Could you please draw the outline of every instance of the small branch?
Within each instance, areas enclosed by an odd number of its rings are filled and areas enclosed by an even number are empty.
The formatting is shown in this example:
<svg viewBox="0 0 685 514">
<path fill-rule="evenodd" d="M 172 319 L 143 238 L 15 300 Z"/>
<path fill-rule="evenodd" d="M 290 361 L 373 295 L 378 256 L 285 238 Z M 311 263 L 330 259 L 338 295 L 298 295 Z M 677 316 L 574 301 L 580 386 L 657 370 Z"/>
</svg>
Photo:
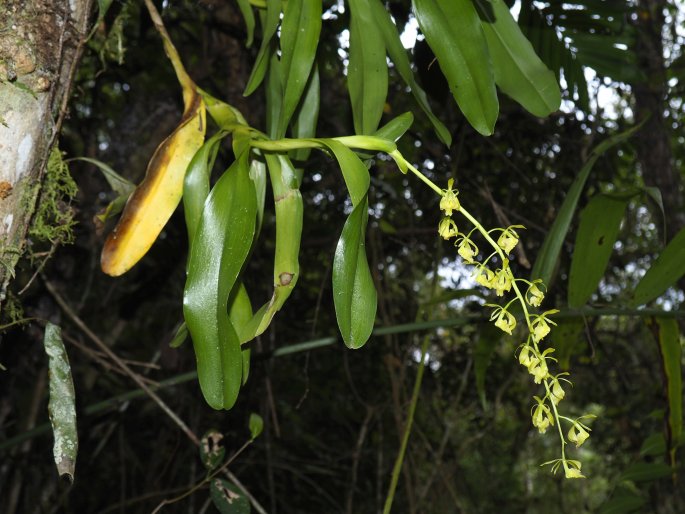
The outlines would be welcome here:
<svg viewBox="0 0 685 514">
<path fill-rule="evenodd" d="M 365 441 L 369 425 L 375 413 L 375 408 L 367 406 L 365 418 L 360 429 L 353 455 L 353 461 L 350 484 L 346 502 L 346 514 L 353 514 L 353 503 L 358 474 L 358 466 L 361 454 L 361 451 Z"/>
<path fill-rule="evenodd" d="M 153 391 L 150 388 L 140 376 L 136 373 L 103 342 L 76 314 L 70 307 L 49 281 L 44 280 L 46 287 L 55 300 L 65 313 L 77 327 L 83 331 L 100 350 L 104 353 L 140 387 L 169 417 L 186 435 L 195 445 L 199 445 L 199 439 L 192 431 L 164 401 Z"/>
<path fill-rule="evenodd" d="M 426 356 L 430 342 L 430 336 L 425 336 L 422 344 L 421 353 L 421 361 L 418 368 L 413 390 L 403 437 L 401 443 L 400 449 L 393 469 L 391 480 L 383 511 L 383 514 L 388 514 L 390 513 L 398 480 L 401 472 L 405 454 L 411 430 L 425 367 Z"/>
<path fill-rule="evenodd" d="M 158 513 L 165 505 L 169 505 L 177 502 L 191 495 L 206 485 L 220 473 L 226 471 L 226 469 L 234 460 L 240 454 L 255 440 L 249 439 L 219 468 L 214 471 L 194 486 L 179 496 L 169 499 L 164 499 L 152 512 L 152 514 Z"/>
<path fill-rule="evenodd" d="M 50 282 L 44 279 L 46 287 L 55 300 L 69 318 L 114 362 L 160 407 L 185 434 L 195 446 L 200 446 L 200 439 L 178 416 L 144 381 L 140 376 L 136 373 L 103 342 L 76 314 L 70 307 Z M 230 471 L 224 469 L 224 473 L 245 495 L 259 514 L 267 514 L 264 509 L 251 494 L 237 479 Z"/>
</svg>

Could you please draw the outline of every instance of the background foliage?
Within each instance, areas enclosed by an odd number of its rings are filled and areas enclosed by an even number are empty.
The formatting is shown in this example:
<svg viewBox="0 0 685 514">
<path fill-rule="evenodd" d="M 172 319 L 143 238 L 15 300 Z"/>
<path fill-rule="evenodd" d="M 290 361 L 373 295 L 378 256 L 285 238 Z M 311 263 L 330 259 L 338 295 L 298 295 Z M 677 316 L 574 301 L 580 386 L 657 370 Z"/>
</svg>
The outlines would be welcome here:
<svg viewBox="0 0 685 514">
<path fill-rule="evenodd" d="M 377 330 L 365 347 L 350 352 L 338 338 L 331 292 L 332 256 L 350 206 L 336 162 L 321 153 L 312 153 L 303 176 L 304 219 L 299 283 L 268 331 L 254 341 L 252 373 L 233 410 L 218 413 L 207 408 L 195 379 L 158 390 L 161 397 L 197 436 L 216 427 L 229 456 L 250 440 L 249 413 L 260 413 L 265 431 L 230 463 L 230 470 L 268 512 L 380 512 L 403 430 L 422 343 L 428 337 L 430 354 L 393 512 L 408 512 L 682 512 L 685 508 L 677 474 L 664 465 L 682 461 L 681 449 L 668 452 L 662 434 L 683 398 L 672 377 L 680 374 L 679 351 L 664 359 L 663 352 L 680 348 L 682 323 L 631 315 L 637 283 L 682 226 L 682 15 L 680 3 L 585 0 L 581 2 L 517 2 L 520 26 L 544 63 L 562 80 L 563 108 L 544 119 L 535 117 L 500 92 L 498 119 L 491 137 L 482 137 L 462 116 L 425 40 L 420 35 L 410 50 L 416 77 L 453 141 L 445 147 L 391 65 L 381 124 L 406 111 L 413 111 L 417 121 L 399 143 L 402 153 L 439 185 L 454 177 L 462 199 L 486 226 L 526 225 L 521 247 L 512 266 L 518 276 L 527 276 L 586 161 L 597 158 L 570 212 L 570 231 L 559 233 L 560 258 L 550 272 L 549 304 L 562 310 L 554 344 L 562 367 L 572 369 L 574 386 L 566 400 L 572 412 L 598 414 L 591 441 L 581 452 L 588 481 L 565 481 L 538 468 L 557 442 L 538 436 L 529 423 L 533 387 L 512 356 L 517 345 L 490 327 L 481 306 L 485 292 L 477 289 L 455 257 L 455 249 L 437 238 L 438 198 L 419 182 L 398 172 L 393 162 L 377 157 L 371 172 L 367 250 L 378 297 Z M 60 324 L 69 354 L 76 393 L 80 452 L 73 487 L 60 482 L 55 474 L 49 430 L 21 442 L 11 439 L 47 422 L 47 363 L 40 321 L 9 328 L 1 335 L 0 361 L 8 370 L 0 373 L 0 512 L 151 512 L 160 502 L 186 492 L 206 474 L 194 444 L 146 397 L 99 403 L 137 388 L 106 353 L 96 349 L 77 317 L 151 385 L 195 369 L 191 345 L 169 348 L 180 322 L 187 247 L 183 213 L 177 212 L 147 257 L 126 276 L 114 280 L 99 272 L 99 253 L 107 230 L 95 217 L 116 195 L 96 167 L 80 161 L 69 164 L 76 183 L 74 244 L 60 247 L 33 234 L 31 256 L 17 271 L 12 303 L 3 307 L 4 324 L 26 316 Z M 155 146 L 174 129 L 182 112 L 178 87 L 149 18 L 139 2 L 114 2 L 98 23 L 82 65 L 60 148 L 69 157 L 84 156 L 101 160 L 135 183 L 139 182 Z M 246 48 L 247 28 L 236 3 L 222 0 L 165 2 L 163 17 L 194 81 L 237 106 L 253 126 L 266 126 L 263 90 L 243 98 L 262 33 Z M 321 79 L 321 112 L 316 135 L 328 137 L 350 134 L 363 123 L 352 118 L 345 75 L 350 54 L 349 7 L 341 2 L 326 2 L 316 60 Z M 275 230 L 273 212 L 267 209 L 261 239 L 243 276 L 257 304 L 270 299 Z M 598 275 L 599 289 L 572 280 L 599 267 L 594 250 L 580 261 L 583 234 L 604 222 L 616 241 Z M 162 509 L 171 512 L 211 512 L 206 488 Z M 595 146 L 633 125 L 647 114 L 651 114 L 639 135 L 593 156 Z M 398 27 L 410 34 L 418 27 L 407 1 L 386 4 Z M 682 282 L 658 299 L 647 294 L 651 308 L 681 312 Z M 229 143 L 223 143 L 217 157 L 218 169 L 226 169 L 234 159 Z M 286 354 L 278 352 L 296 343 L 319 340 L 319 348 Z M 625 210 L 619 224 L 607 222 L 607 201 Z M 677 267 L 667 271 L 669 287 L 685 271 Z M 436 324 L 402 329 L 403 324 L 434 320 Z M 666 147 L 653 143 L 659 133 L 666 138 Z"/>
</svg>

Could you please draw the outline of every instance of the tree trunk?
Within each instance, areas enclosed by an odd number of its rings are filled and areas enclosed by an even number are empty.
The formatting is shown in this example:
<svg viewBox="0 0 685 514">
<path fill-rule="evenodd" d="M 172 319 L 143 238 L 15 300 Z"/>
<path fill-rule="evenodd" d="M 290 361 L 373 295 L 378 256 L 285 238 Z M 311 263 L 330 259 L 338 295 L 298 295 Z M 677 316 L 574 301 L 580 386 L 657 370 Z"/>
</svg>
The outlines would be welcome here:
<svg viewBox="0 0 685 514">
<path fill-rule="evenodd" d="M 665 21 L 663 12 L 667 4 L 666 0 L 640 0 L 638 4 L 637 35 L 637 43 L 636 50 L 639 66 L 645 76 L 645 81 L 633 85 L 637 120 L 648 118 L 635 141 L 639 160 L 646 185 L 655 186 L 660 190 L 663 199 L 667 226 L 664 235 L 667 239 L 672 238 L 685 224 L 681 186 L 682 181 L 678 171 L 674 168 L 668 120 L 663 116 L 667 106 L 667 79 L 665 67 L 662 34 Z"/>
<path fill-rule="evenodd" d="M 0 306 L 5 297 L 7 288 L 17 262 L 25 250 L 26 235 L 36 204 L 48 155 L 57 137 L 66 109 L 66 102 L 87 31 L 92 0 L 5 0 L 0 8 L 0 26 L 4 27 L 0 35 Z"/>
</svg>

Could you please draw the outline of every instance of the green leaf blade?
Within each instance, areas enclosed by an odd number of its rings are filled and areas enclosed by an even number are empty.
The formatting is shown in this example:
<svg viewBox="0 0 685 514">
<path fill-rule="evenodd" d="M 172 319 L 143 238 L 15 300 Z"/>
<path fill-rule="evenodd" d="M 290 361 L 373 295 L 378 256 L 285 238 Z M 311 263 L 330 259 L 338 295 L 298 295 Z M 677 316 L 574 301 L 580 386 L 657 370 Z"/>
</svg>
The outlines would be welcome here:
<svg viewBox="0 0 685 514">
<path fill-rule="evenodd" d="M 561 250 L 569 228 L 578 202 L 586 181 L 594 165 L 601 155 L 614 146 L 623 142 L 633 135 L 643 125 L 641 123 L 623 132 L 610 137 L 595 147 L 590 156 L 569 189 L 552 226 L 545 239 L 539 252 L 531 274 L 532 279 L 540 279 L 549 287 L 551 283 Z"/>
<path fill-rule="evenodd" d="M 411 112 L 406 112 L 396 117 L 379 129 L 373 134 L 374 136 L 396 142 L 403 136 L 413 123 L 414 117 Z"/>
<path fill-rule="evenodd" d="M 569 278 L 568 295 L 568 305 L 572 308 L 582 307 L 588 300 L 596 289 L 607 267 L 627 204 L 627 199 L 619 199 L 601 194 L 594 196 L 580 214 L 580 221 L 573 254 Z"/>
<path fill-rule="evenodd" d="M 487 45 L 479 17 L 471 0 L 413 0 L 414 10 L 418 23 L 429 45 L 435 54 L 441 69 L 447 80 L 454 98 L 470 124 L 480 133 L 487 136 L 493 133 L 499 109 L 494 76 Z"/>
<path fill-rule="evenodd" d="M 250 504 L 248 498 L 237 487 L 225 480 L 216 478 L 211 480 L 210 487 L 210 496 L 217 510 L 222 514 L 250 514 Z"/>
<path fill-rule="evenodd" d="M 369 171 L 357 155 L 339 142 L 334 140 L 321 140 L 334 154 L 339 164 L 353 204 L 353 210 L 346 221 L 334 255 L 332 275 L 334 303 L 338 324 L 345 343 L 349 348 L 359 348 L 365 344 L 372 332 L 377 306 L 377 294 L 367 259 L 365 248 L 365 235 L 368 218 L 368 201 L 367 194 L 370 182 Z"/>
<path fill-rule="evenodd" d="M 217 182 L 207 198 L 189 256 L 188 272 L 184 293 L 184 317 L 195 348 L 199 381 L 204 396 L 210 406 L 216 409 L 229 409 L 235 402 L 241 383 L 243 368 L 240 341 L 228 314 L 228 299 L 251 247 L 254 234 L 257 205 L 254 185 L 249 176 L 246 151 L 234 163 Z"/>
<path fill-rule="evenodd" d="M 365 250 L 364 237 L 368 215 L 368 203 L 365 196 L 349 216 L 345 224 L 335 252 L 332 275 L 334 300 L 337 321 L 344 341 L 348 347 L 357 349 L 364 345 L 370 336 L 373 329 L 377 305 L 377 295 L 369 267 Z"/>
<path fill-rule="evenodd" d="M 394 64 L 398 73 L 410 89 L 416 101 L 428 118 L 440 140 L 447 146 L 451 145 L 452 138 L 448 129 L 434 114 L 424 90 L 416 82 L 406 50 L 402 44 L 398 30 L 381 0 L 368 0 L 378 30 L 382 35 L 387 52 Z"/>
<path fill-rule="evenodd" d="M 48 321 L 45 329 L 44 340 L 44 347 L 49 359 L 48 365 L 49 377 L 49 394 L 48 411 L 54 436 L 53 455 L 59 476 L 67 476 L 70 482 L 74 481 L 75 466 L 78 449 L 78 436 L 76 422 L 75 395 L 70 365 L 61 335 L 61 329 Z"/>
<path fill-rule="evenodd" d="M 288 125 L 299 103 L 308 81 L 315 59 L 321 28 L 322 0 L 289 0 L 286 6 L 281 27 L 281 76 L 285 79 L 283 85 L 283 101 L 278 124 L 278 137 L 284 137 Z"/>
<path fill-rule="evenodd" d="M 349 63 L 347 81 L 351 101 L 355 133 L 361 135 L 367 135 L 376 131 L 384 110 L 388 84 L 388 70 L 386 60 L 386 49 L 382 35 L 377 31 L 368 0 L 349 0 L 351 14 L 350 31 Z"/>
<path fill-rule="evenodd" d="M 218 133 L 203 144 L 193 157 L 189 165 L 184 178 L 183 195 L 183 206 L 189 240 L 191 245 L 202 215 L 202 211 L 210 189 L 210 178 L 211 170 L 219 148 L 219 143 L 226 133 Z"/>
<path fill-rule="evenodd" d="M 682 366 L 681 362 L 682 356 L 682 351 L 680 343 L 680 333 L 677 320 L 673 318 L 657 317 L 650 323 L 658 344 L 665 384 L 664 390 L 666 391 L 668 406 L 666 418 L 666 446 L 670 453 L 671 465 L 675 466 L 676 449 L 681 440 L 683 424 L 683 413 Z"/>
<path fill-rule="evenodd" d="M 243 95 L 248 96 L 252 94 L 259 86 L 262 82 L 266 73 L 269 63 L 269 59 L 273 52 L 273 47 L 272 40 L 277 30 L 280 21 L 281 9 L 281 0 L 266 0 L 266 14 L 261 17 L 263 32 L 262 41 Z"/>
<path fill-rule="evenodd" d="M 495 81 L 502 91 L 520 104 L 533 115 L 544 118 L 558 109 L 561 103 L 561 92 L 554 73 L 548 69 L 535 52 L 531 44 L 523 34 L 503 0 L 477 0 L 476 4 L 484 19 L 482 24 L 493 66 Z"/>
<path fill-rule="evenodd" d="M 648 270 L 637 286 L 633 295 L 633 299 L 630 303 L 632 307 L 643 305 L 653 300 L 662 295 L 665 291 L 679 280 L 685 273 L 685 229 L 682 229 L 670 242 Z"/>
<path fill-rule="evenodd" d="M 247 35 L 246 44 L 248 48 L 252 46 L 254 35 L 255 23 L 255 19 L 253 10 L 249 0 L 237 0 L 238 5 L 245 22 Z"/>
</svg>

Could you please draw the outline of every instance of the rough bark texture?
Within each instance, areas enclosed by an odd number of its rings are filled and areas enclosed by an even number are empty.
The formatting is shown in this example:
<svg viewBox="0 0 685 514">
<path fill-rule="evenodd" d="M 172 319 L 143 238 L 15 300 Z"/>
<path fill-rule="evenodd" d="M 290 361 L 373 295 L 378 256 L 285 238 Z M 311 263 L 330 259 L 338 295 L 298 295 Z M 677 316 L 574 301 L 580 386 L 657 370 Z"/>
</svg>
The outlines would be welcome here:
<svg viewBox="0 0 685 514">
<path fill-rule="evenodd" d="M 682 182 L 679 172 L 674 166 L 668 123 L 663 114 L 667 106 L 667 80 L 665 67 L 662 34 L 664 26 L 664 9 L 667 4 L 666 0 L 640 0 L 638 6 L 638 19 L 636 25 L 638 37 L 636 51 L 641 69 L 646 77 L 644 81 L 633 85 L 637 120 L 648 118 L 636 141 L 638 157 L 646 185 L 658 187 L 662 194 L 667 223 L 666 235 L 669 239 L 685 226 L 685 213 L 683 209 Z"/>
<path fill-rule="evenodd" d="M 24 250 L 27 229 L 33 213 L 49 151 L 55 140 L 65 108 L 65 102 L 88 23 L 91 0 L 9 0 L 0 5 L 0 25 L 4 28 L 0 35 L 0 302 L 2 302 L 15 265 Z"/>
</svg>

